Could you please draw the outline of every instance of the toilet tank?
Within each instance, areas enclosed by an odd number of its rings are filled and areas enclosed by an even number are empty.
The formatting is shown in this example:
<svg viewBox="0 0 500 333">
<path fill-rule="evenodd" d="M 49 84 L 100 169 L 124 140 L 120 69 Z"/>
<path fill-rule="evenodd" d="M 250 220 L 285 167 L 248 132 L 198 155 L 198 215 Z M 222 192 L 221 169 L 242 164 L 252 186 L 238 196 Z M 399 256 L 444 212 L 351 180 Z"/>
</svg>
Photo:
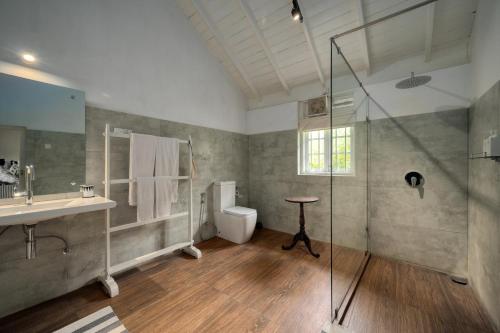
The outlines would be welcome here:
<svg viewBox="0 0 500 333">
<path fill-rule="evenodd" d="M 226 208 L 235 207 L 235 195 L 236 181 L 221 181 L 214 184 L 214 212 L 222 212 Z"/>
</svg>

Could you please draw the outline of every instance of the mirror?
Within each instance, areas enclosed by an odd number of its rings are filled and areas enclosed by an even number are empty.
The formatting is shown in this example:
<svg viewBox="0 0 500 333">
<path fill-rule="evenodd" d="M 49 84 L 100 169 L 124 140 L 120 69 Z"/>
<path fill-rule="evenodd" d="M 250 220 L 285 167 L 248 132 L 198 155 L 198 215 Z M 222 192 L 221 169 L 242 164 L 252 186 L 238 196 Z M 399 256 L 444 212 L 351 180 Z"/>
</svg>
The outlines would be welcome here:
<svg viewBox="0 0 500 333">
<path fill-rule="evenodd" d="M 79 185 L 85 183 L 85 97 L 84 92 L 73 89 L 58 86 L 0 73 L 0 199 L 12 198 L 15 192 L 21 192 L 25 190 L 24 171 L 26 165 L 33 165 L 35 170 L 35 179 L 32 183 L 34 195 L 74 192 L 79 191 Z"/>
</svg>

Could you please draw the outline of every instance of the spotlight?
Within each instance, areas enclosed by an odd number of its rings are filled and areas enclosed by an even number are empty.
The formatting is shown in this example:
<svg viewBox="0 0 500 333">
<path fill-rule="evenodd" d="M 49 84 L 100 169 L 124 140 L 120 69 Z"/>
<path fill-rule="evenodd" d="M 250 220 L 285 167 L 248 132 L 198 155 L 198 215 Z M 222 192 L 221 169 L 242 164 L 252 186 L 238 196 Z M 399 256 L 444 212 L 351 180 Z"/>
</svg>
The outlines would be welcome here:
<svg viewBox="0 0 500 333">
<path fill-rule="evenodd" d="M 292 3 L 293 3 L 293 7 L 291 11 L 291 14 L 294 21 L 299 21 L 299 19 L 302 24 L 303 20 L 303 17 L 297 0 L 293 0 Z"/>
<path fill-rule="evenodd" d="M 36 62 L 36 59 L 34 55 L 28 53 L 24 53 L 23 55 L 22 53 L 22 58 L 25 62 L 32 63 Z"/>
</svg>

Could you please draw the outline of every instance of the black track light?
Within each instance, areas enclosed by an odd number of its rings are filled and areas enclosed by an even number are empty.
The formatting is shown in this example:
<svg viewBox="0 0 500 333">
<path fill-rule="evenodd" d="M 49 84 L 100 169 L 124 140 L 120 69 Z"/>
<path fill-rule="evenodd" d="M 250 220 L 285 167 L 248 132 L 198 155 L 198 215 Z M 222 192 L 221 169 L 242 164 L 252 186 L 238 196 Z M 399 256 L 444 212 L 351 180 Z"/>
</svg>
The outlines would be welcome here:
<svg viewBox="0 0 500 333">
<path fill-rule="evenodd" d="M 291 14 L 294 21 L 300 21 L 302 24 L 303 20 L 303 17 L 297 0 L 293 0 L 292 3 L 293 3 L 293 7 L 291 11 Z"/>
</svg>

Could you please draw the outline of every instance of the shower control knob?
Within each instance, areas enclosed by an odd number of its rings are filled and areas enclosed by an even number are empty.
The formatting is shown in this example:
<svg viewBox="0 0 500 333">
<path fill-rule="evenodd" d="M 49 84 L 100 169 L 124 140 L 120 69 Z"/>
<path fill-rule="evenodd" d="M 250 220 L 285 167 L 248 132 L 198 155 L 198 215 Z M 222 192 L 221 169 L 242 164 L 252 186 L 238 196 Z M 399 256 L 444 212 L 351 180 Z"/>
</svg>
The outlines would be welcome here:
<svg viewBox="0 0 500 333">
<path fill-rule="evenodd" d="M 405 176 L 405 180 L 408 185 L 413 188 L 415 188 L 423 184 L 423 176 L 419 173 L 415 171 L 410 171 L 412 172 L 408 172 Z"/>
</svg>

